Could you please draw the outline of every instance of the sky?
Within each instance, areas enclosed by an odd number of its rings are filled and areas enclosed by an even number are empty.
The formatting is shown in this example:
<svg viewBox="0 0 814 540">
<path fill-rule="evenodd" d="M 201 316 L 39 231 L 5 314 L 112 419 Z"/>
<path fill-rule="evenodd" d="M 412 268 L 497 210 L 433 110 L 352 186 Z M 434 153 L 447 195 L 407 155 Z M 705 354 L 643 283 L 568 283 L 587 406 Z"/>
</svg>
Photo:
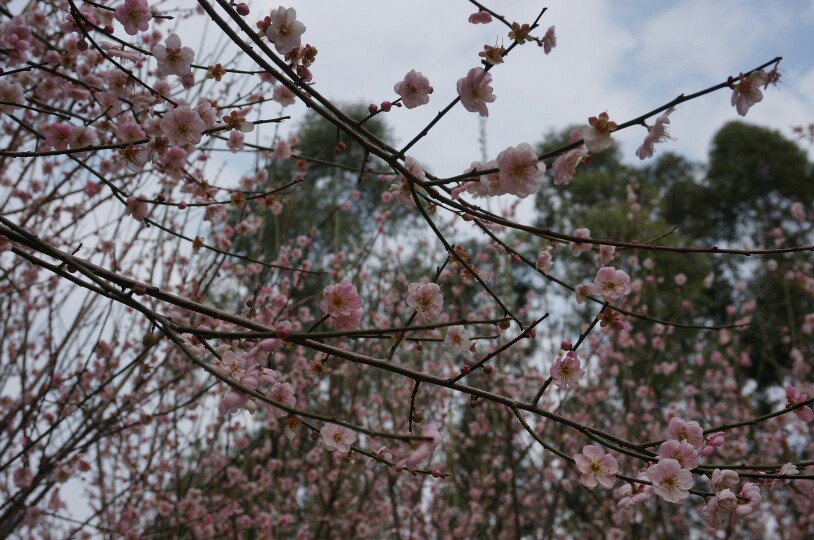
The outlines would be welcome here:
<svg viewBox="0 0 814 540">
<path fill-rule="evenodd" d="M 791 134 L 791 126 L 814 122 L 814 55 L 810 43 L 814 28 L 814 1 L 718 1 L 684 0 L 671 2 L 586 0 L 545 2 L 520 0 L 490 3 L 510 21 L 531 22 L 543 7 L 549 6 L 541 21 L 540 36 L 551 24 L 556 27 L 558 45 L 549 56 L 532 43 L 514 50 L 504 63 L 491 70 L 496 101 L 490 105 L 487 123 L 488 153 L 491 158 L 508 146 L 539 141 L 549 130 L 586 122 L 587 118 L 606 110 L 613 121 L 622 122 L 662 105 L 679 94 L 695 92 L 753 68 L 777 56 L 783 56 L 780 86 L 766 90 L 763 102 L 751 108 L 745 120 Z M 485 44 L 510 43 L 506 28 L 496 21 L 486 25 L 470 25 L 466 18 L 477 9 L 465 0 L 390 2 L 371 0 L 303 0 L 290 2 L 307 29 L 303 39 L 320 50 L 312 70 L 317 90 L 338 102 L 376 103 L 397 97 L 392 88 L 412 68 L 428 77 L 435 90 L 428 105 L 411 110 L 399 109 L 385 115 L 399 145 L 407 142 L 456 96 L 456 81 L 480 63 L 477 55 Z M 458 106 L 410 153 L 435 174 L 448 176 L 460 173 L 479 157 L 479 116 Z M 731 91 L 724 90 L 681 105 L 671 117 L 671 133 L 677 141 L 661 146 L 696 160 L 704 160 L 711 137 L 726 122 L 740 118 L 730 104 Z M 634 154 L 646 131 L 636 126 L 614 136 L 629 161 L 638 161 Z M 269 8 L 268 2 L 254 2 L 251 18 Z M 290 109 L 296 120 L 303 110 Z"/>
</svg>

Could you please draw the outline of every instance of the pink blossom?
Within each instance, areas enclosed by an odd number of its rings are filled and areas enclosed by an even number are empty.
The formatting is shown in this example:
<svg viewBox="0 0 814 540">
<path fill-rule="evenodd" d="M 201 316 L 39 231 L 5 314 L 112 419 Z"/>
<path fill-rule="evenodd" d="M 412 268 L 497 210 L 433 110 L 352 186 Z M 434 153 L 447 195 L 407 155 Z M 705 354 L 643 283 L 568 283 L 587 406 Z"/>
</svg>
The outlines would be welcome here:
<svg viewBox="0 0 814 540">
<path fill-rule="evenodd" d="M 745 516 L 754 513 L 757 509 L 758 505 L 762 499 L 759 486 L 750 482 L 746 482 L 738 495 L 739 499 L 736 511 L 739 516 Z M 745 502 L 741 499 L 747 499 L 748 502 Z"/>
<path fill-rule="evenodd" d="M 443 305 L 443 296 L 439 286 L 434 283 L 410 283 L 408 286 L 408 295 L 406 301 L 408 305 L 412 308 L 427 322 L 431 322 L 437 319 L 441 312 Z"/>
<path fill-rule="evenodd" d="M 11 104 L 24 104 L 24 95 L 22 86 L 15 82 L 6 78 L 0 78 L 0 101 L 11 103 L 0 105 L 0 112 L 11 114 L 16 108 Z"/>
<path fill-rule="evenodd" d="M 570 242 L 568 245 L 568 249 L 573 256 L 579 256 L 583 253 L 592 250 L 592 243 L 586 242 Z M 572 236 L 579 238 L 590 238 L 590 230 L 587 228 L 580 228 L 573 231 Z"/>
<path fill-rule="evenodd" d="M 722 485 L 730 489 L 735 489 L 739 482 L 739 476 L 735 471 L 724 469 L 723 470 L 716 468 L 711 475 L 711 491 L 717 491 L 722 489 Z"/>
<path fill-rule="evenodd" d="M 790 210 L 791 214 L 796 220 L 801 221 L 805 221 L 807 216 L 804 207 L 802 203 L 798 201 L 794 201 L 790 206 Z M 0 80 L 0 100 L 2 97 L 2 80 Z"/>
<path fill-rule="evenodd" d="M 411 109 L 429 103 L 429 96 L 433 91 L 433 87 L 429 84 L 429 80 L 420 73 L 413 70 L 407 73 L 403 80 L 394 85 L 394 91 L 402 98 L 402 103 L 407 109 Z"/>
<path fill-rule="evenodd" d="M 202 100 L 196 108 L 196 111 L 206 126 L 206 128 L 213 128 L 217 123 L 218 110 L 209 100 Z"/>
<path fill-rule="evenodd" d="M 617 128 L 617 124 L 609 120 L 608 112 L 603 112 L 597 117 L 590 117 L 588 126 L 581 127 L 581 131 L 584 143 L 590 152 L 595 153 L 599 153 L 611 147 L 613 143 L 610 134 Z"/>
<path fill-rule="evenodd" d="M 204 220 L 214 224 L 225 219 L 226 217 L 226 209 L 225 205 L 221 204 L 213 204 L 208 205 L 204 213 Z"/>
<path fill-rule="evenodd" d="M 619 492 L 622 497 L 617 504 L 618 507 L 624 509 L 630 509 L 652 498 L 653 492 L 652 486 L 646 484 L 634 483 L 636 484 L 626 483 L 620 487 Z M 647 479 L 646 475 L 640 472 L 637 476 L 638 479 Z"/>
<path fill-rule="evenodd" d="M 493 93 L 490 85 L 492 78 L 490 74 L 481 67 L 477 67 L 469 70 L 467 76 L 457 81 L 457 91 L 463 105 L 466 110 L 472 112 L 477 112 L 483 117 L 488 117 L 488 110 L 486 104 L 494 102 L 496 97 Z"/>
<path fill-rule="evenodd" d="M 347 280 L 342 280 L 340 283 L 327 286 L 323 291 L 323 298 L 320 304 L 320 309 L 327 314 L 333 317 L 347 316 L 360 309 L 362 305 L 361 298 L 353 284 Z"/>
<path fill-rule="evenodd" d="M 277 141 L 274 147 L 274 156 L 276 160 L 284 161 L 292 157 L 292 149 L 290 143 L 286 140 L 281 138 L 277 140 Z"/>
<path fill-rule="evenodd" d="M 630 293 L 631 291 L 630 278 L 628 274 L 622 270 L 618 270 L 612 267 L 604 267 L 598 270 L 597 275 L 594 281 L 594 289 L 608 301 L 617 299 Z"/>
<path fill-rule="evenodd" d="M 701 511 L 702 515 L 709 526 L 718 529 L 728 526 L 734 509 L 737 505 L 737 496 L 728 488 L 719 492 L 714 496 L 709 499 Z"/>
<path fill-rule="evenodd" d="M 146 202 L 140 201 L 138 197 L 134 196 L 129 196 L 126 202 L 126 215 L 129 215 L 139 222 L 143 222 L 148 213 L 148 206 Z"/>
<path fill-rule="evenodd" d="M 733 87 L 733 93 L 731 99 L 731 104 L 736 107 L 737 113 L 741 116 L 745 116 L 750 108 L 755 104 L 763 100 L 763 95 L 760 86 L 766 87 L 772 81 L 770 75 L 763 71 L 753 71 L 750 75 L 745 76 L 741 73 L 737 82 Z"/>
<path fill-rule="evenodd" d="M 229 133 L 229 138 L 226 143 L 231 152 L 235 153 L 244 149 L 244 141 L 245 137 L 242 132 L 232 130 Z"/>
<path fill-rule="evenodd" d="M 45 143 L 50 146 L 58 150 L 66 150 L 73 138 L 74 132 L 74 125 L 67 123 L 53 123 L 43 128 L 43 132 L 45 136 Z"/>
<path fill-rule="evenodd" d="M 546 250 L 543 250 L 538 253 L 537 259 L 535 264 L 535 268 L 539 271 L 547 273 L 551 270 L 553 262 L 552 261 L 552 257 L 550 252 Z"/>
<path fill-rule="evenodd" d="M 615 258 L 615 246 L 607 245 L 600 245 L 598 249 L 598 253 L 595 262 L 597 269 L 606 265 Z"/>
<path fill-rule="evenodd" d="M 280 6 L 276 10 L 272 10 L 270 18 L 270 26 L 265 29 L 265 35 L 275 46 L 277 52 L 284 55 L 301 46 L 301 38 L 306 29 L 305 25 L 296 19 L 296 12 L 294 8 L 287 8 Z"/>
<path fill-rule="evenodd" d="M 542 40 L 545 54 L 549 54 L 553 48 L 555 48 L 557 44 L 556 35 L 554 26 L 550 26 L 547 30 Z"/>
<path fill-rule="evenodd" d="M 801 327 L 802 333 L 809 334 L 814 333 L 814 313 L 811 313 L 804 315 L 804 321 Z"/>
<path fill-rule="evenodd" d="M 194 51 L 189 47 L 182 47 L 182 42 L 177 34 L 172 34 L 165 40 L 166 45 L 158 44 L 154 46 L 151 51 L 155 57 L 158 65 L 158 73 L 163 76 L 172 75 L 183 76 L 191 72 L 191 64 L 194 59 L 195 55 Z"/>
<path fill-rule="evenodd" d="M 575 175 L 577 166 L 584 162 L 589 158 L 590 154 L 586 146 L 583 144 L 576 148 L 572 149 L 557 157 L 552 165 L 552 169 L 554 173 L 554 184 L 559 185 L 568 184 Z M 581 134 L 578 130 L 574 130 L 571 134 L 570 139 L 571 143 L 575 142 L 581 138 Z"/>
<path fill-rule="evenodd" d="M 657 118 L 653 126 L 647 126 L 648 132 L 641 146 L 636 151 L 636 155 L 642 160 L 653 156 L 654 152 L 654 144 L 662 142 L 666 140 L 675 140 L 667 133 L 667 124 L 669 124 L 669 115 L 676 109 L 670 108 Z"/>
<path fill-rule="evenodd" d="M 598 485 L 608 489 L 612 488 L 616 481 L 615 474 L 619 468 L 616 459 L 609 453 L 605 453 L 603 449 L 596 445 L 585 445 L 581 454 L 576 454 L 573 456 L 577 467 L 581 474 L 580 479 L 581 483 L 587 487 L 592 489 Z"/>
<path fill-rule="evenodd" d="M 123 4 L 116 9 L 114 13 L 114 18 L 122 24 L 126 33 L 132 36 L 136 35 L 140 31 L 147 31 L 149 27 L 149 23 L 152 18 L 152 14 L 148 6 L 147 0 L 125 0 Z"/>
<path fill-rule="evenodd" d="M 677 460 L 682 468 L 690 470 L 698 466 L 699 460 L 699 453 L 692 445 L 685 441 L 680 441 L 672 439 L 661 444 L 659 448 L 659 458 L 668 458 Z"/>
<path fill-rule="evenodd" d="M 585 375 L 585 371 L 581 369 L 581 364 L 575 351 L 569 351 L 563 359 L 557 359 L 551 367 L 549 373 L 555 385 L 562 389 L 569 387 L 576 388 L 579 384 L 579 380 Z"/>
<path fill-rule="evenodd" d="M 288 88 L 281 84 L 277 84 L 274 88 L 272 99 L 277 102 L 283 107 L 289 106 L 295 104 L 295 94 Z"/>
<path fill-rule="evenodd" d="M 346 315 L 341 315 L 336 317 L 332 317 L 331 320 L 335 329 L 339 331 L 343 331 L 354 330 L 358 328 L 361 322 L 363 311 L 361 308 Z"/>
<path fill-rule="evenodd" d="M 694 421 L 686 422 L 677 416 L 670 419 L 668 430 L 668 437 L 680 441 L 688 441 L 694 448 L 699 449 L 702 447 L 704 440 L 703 431 L 698 423 Z"/>
<path fill-rule="evenodd" d="M 694 484 L 691 472 L 682 468 L 678 461 L 671 459 L 660 459 L 658 463 L 647 469 L 647 477 L 653 484 L 653 488 L 656 494 L 667 502 L 678 503 L 689 496 L 689 490 Z"/>
<path fill-rule="evenodd" d="M 7 236 L 0 235 L 0 253 L 8 251 L 11 251 L 12 247 L 12 243 L 9 238 L 5 237 Z"/>
<path fill-rule="evenodd" d="M 429 440 L 424 440 L 411 454 L 397 463 L 396 467 L 400 469 L 405 467 L 409 470 L 415 470 L 419 465 L 430 457 L 441 441 L 441 435 L 435 423 L 431 421 L 422 431 L 421 435 Z"/>
<path fill-rule="evenodd" d="M 515 147 L 510 147 L 498 154 L 496 161 L 500 172 L 500 186 L 501 194 L 513 194 L 520 198 L 524 198 L 536 191 L 541 182 L 546 169 L 545 164 L 539 161 L 537 156 L 532 147 L 525 142 Z"/>
<path fill-rule="evenodd" d="M 456 325 L 448 328 L 444 341 L 444 344 L 448 347 L 450 351 L 458 353 L 464 353 L 470 348 L 470 335 L 468 330 L 462 325 Z"/>
<path fill-rule="evenodd" d="M 16 468 L 13 474 L 13 481 L 15 486 L 20 489 L 26 489 L 30 488 L 33 484 L 33 480 L 34 476 L 32 470 L 26 466 Z"/>
<path fill-rule="evenodd" d="M 487 24 L 492 21 L 492 17 L 490 13 L 485 11 L 479 11 L 470 15 L 468 21 L 473 24 Z"/>
<path fill-rule="evenodd" d="M 791 385 L 787 385 L 785 391 L 787 402 L 786 406 L 791 407 L 807 400 L 809 395 L 800 392 L 797 388 Z M 804 406 L 794 410 L 799 419 L 804 422 L 810 422 L 814 421 L 814 410 L 808 406 Z"/>
<path fill-rule="evenodd" d="M 325 424 L 320 431 L 326 449 L 330 451 L 337 451 L 341 453 L 349 453 L 352 444 L 356 441 L 356 433 L 348 428 L 334 424 Z"/>
<path fill-rule="evenodd" d="M 72 139 L 70 143 L 70 148 L 83 148 L 93 146 L 98 143 L 98 138 L 96 130 L 93 127 L 80 125 L 75 127 Z"/>
<path fill-rule="evenodd" d="M 162 131 L 167 137 L 170 144 L 182 145 L 191 144 L 200 144 L 202 133 L 206 128 L 205 124 L 198 113 L 184 104 L 171 110 L 164 115 L 160 122 L 160 127 Z"/>
<path fill-rule="evenodd" d="M 296 401 L 294 391 L 290 383 L 280 383 L 278 382 L 273 384 L 273 385 L 269 392 L 268 397 L 272 400 L 291 408 L 295 407 Z M 272 408 L 272 416 L 279 419 L 287 414 L 287 412 L 281 409 Z"/>
<path fill-rule="evenodd" d="M 593 285 L 589 284 L 582 284 L 575 287 L 575 291 L 577 303 L 580 304 L 584 302 L 586 298 L 594 294 L 594 289 Z"/>
<path fill-rule="evenodd" d="M 389 462 L 392 461 L 392 455 L 390 452 L 386 452 L 387 446 L 381 446 L 375 453 L 375 455 Z M 381 462 L 371 457 L 366 460 L 365 465 L 366 469 L 371 469 Z"/>
</svg>

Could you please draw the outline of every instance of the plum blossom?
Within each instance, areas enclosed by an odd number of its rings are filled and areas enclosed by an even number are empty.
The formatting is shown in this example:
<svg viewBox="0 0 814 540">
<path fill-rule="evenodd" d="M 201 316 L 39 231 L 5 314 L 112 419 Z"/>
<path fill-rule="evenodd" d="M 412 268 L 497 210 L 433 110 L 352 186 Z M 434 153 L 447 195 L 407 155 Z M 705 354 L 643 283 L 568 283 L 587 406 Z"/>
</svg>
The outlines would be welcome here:
<svg viewBox="0 0 814 540">
<path fill-rule="evenodd" d="M 394 85 L 394 91 L 402 98 L 402 103 L 408 110 L 429 103 L 429 96 L 433 91 L 433 87 L 429 84 L 429 80 L 420 73 L 413 70 L 407 73 L 403 80 Z"/>
<path fill-rule="evenodd" d="M 296 405 L 296 399 L 293 388 L 290 383 L 284 383 L 276 382 L 271 388 L 268 397 L 272 400 L 291 408 Z M 271 414 L 276 418 L 281 418 L 288 413 L 282 409 L 280 409 L 276 408 L 271 408 Z"/>
<path fill-rule="evenodd" d="M 798 201 L 794 201 L 790 206 L 790 210 L 791 214 L 796 220 L 801 221 L 805 221 L 807 217 L 806 212 L 802 203 Z M 2 81 L 0 81 L 0 98 L 1 100 L 3 95 L 2 90 Z"/>
<path fill-rule="evenodd" d="M 606 150 L 612 146 L 611 132 L 615 130 L 618 126 L 615 122 L 609 121 L 609 115 L 605 112 L 601 112 L 598 117 L 590 117 L 588 126 L 581 127 L 581 131 L 584 143 L 590 152 L 595 153 L 599 153 Z"/>
<path fill-rule="evenodd" d="M 787 385 L 785 391 L 787 402 L 786 406 L 791 407 L 807 400 L 809 395 L 800 392 L 797 388 L 791 385 Z M 804 422 L 810 422 L 814 421 L 814 410 L 808 406 L 804 406 L 794 410 L 797 417 Z"/>
<path fill-rule="evenodd" d="M 747 76 L 740 74 L 738 81 L 733 87 L 733 93 L 731 99 L 731 103 L 736 109 L 737 113 L 741 116 L 745 116 L 751 107 L 763 99 L 763 95 L 760 87 L 765 87 L 772 82 L 772 76 L 764 71 L 761 70 L 753 72 Z"/>
<path fill-rule="evenodd" d="M 74 134 L 74 126 L 69 123 L 54 123 L 47 126 L 42 130 L 45 136 L 45 143 L 50 146 L 58 150 L 66 150 L 73 138 Z"/>
<path fill-rule="evenodd" d="M 468 22 L 472 24 L 487 24 L 492 21 L 492 17 L 490 13 L 485 11 L 478 11 L 478 12 L 471 14 L 468 19 Z"/>
<path fill-rule="evenodd" d="M 547 273 L 551 270 L 553 262 L 552 257 L 550 252 L 546 250 L 543 250 L 538 253 L 537 259 L 535 263 L 535 267 L 538 271 Z"/>
<path fill-rule="evenodd" d="M 354 330 L 358 328 L 361 322 L 363 311 L 361 308 L 346 315 L 341 315 L 331 318 L 334 328 L 338 331 Z"/>
<path fill-rule="evenodd" d="M 147 0 L 125 0 L 123 4 L 116 9 L 114 13 L 114 18 L 122 24 L 126 33 L 132 36 L 136 35 L 140 31 L 147 31 L 152 18 L 152 14 L 148 5 Z"/>
<path fill-rule="evenodd" d="M 750 482 L 746 482 L 738 495 L 739 499 L 736 511 L 739 516 L 745 516 L 754 513 L 756 510 L 758 505 L 762 499 L 759 486 Z M 743 502 L 743 499 L 747 499 L 748 502 Z"/>
<path fill-rule="evenodd" d="M 544 54 L 549 54 L 553 48 L 555 48 L 557 44 L 556 35 L 554 26 L 550 26 L 547 30 L 542 40 L 542 45 L 544 49 Z"/>
<path fill-rule="evenodd" d="M 581 474 L 580 478 L 580 482 L 587 487 L 592 489 L 598 485 L 608 489 L 612 488 L 616 481 L 615 474 L 619 468 L 616 459 L 609 453 L 605 453 L 603 449 L 596 445 L 585 445 L 581 454 L 576 454 L 573 456 L 577 467 Z"/>
<path fill-rule="evenodd" d="M 674 417 L 670 419 L 668 430 L 668 438 L 675 439 L 679 441 L 688 441 L 695 449 L 700 449 L 703 445 L 704 440 L 703 431 L 698 423 L 694 421 L 685 422 L 684 420 L 678 417 Z"/>
<path fill-rule="evenodd" d="M 580 242 L 571 242 L 568 244 L 568 248 L 572 256 L 579 256 L 583 253 L 592 250 L 592 243 L 586 242 L 578 243 Z M 580 228 L 573 231 L 572 236 L 579 238 L 590 238 L 590 230 L 587 228 Z"/>
<path fill-rule="evenodd" d="M 647 469 L 647 477 L 653 484 L 653 488 L 656 494 L 667 502 L 678 503 L 689 496 L 689 490 L 693 485 L 692 473 L 686 469 L 682 469 L 680 463 L 674 459 L 660 459 L 658 463 Z"/>
<path fill-rule="evenodd" d="M 593 285 L 589 284 L 582 284 L 575 287 L 576 300 L 578 304 L 582 304 L 586 299 L 594 293 Z"/>
<path fill-rule="evenodd" d="M 0 112 L 4 112 L 9 114 L 13 112 L 15 108 L 11 103 L 22 104 L 24 103 L 24 95 L 22 86 L 17 83 L 12 81 L 7 78 L 2 78 L 0 81 L 0 100 L 9 104 L 0 105 Z"/>
<path fill-rule="evenodd" d="M 11 251 L 12 247 L 12 243 L 10 239 L 5 236 L 1 235 L 0 236 L 0 253 L 6 252 L 7 251 Z"/>
<path fill-rule="evenodd" d="M 391 453 L 386 451 L 387 447 L 382 445 L 375 453 L 375 455 L 384 460 L 391 463 L 393 457 Z M 366 469 L 371 469 L 381 462 L 371 457 L 366 460 L 365 465 Z"/>
<path fill-rule="evenodd" d="M 699 453 L 693 446 L 686 441 L 679 441 L 672 439 L 661 444 L 659 448 L 659 458 L 668 458 L 677 460 L 682 468 L 690 470 L 698 466 L 699 460 Z"/>
<path fill-rule="evenodd" d="M 579 384 L 579 380 L 585 375 L 585 371 L 581 369 L 581 364 L 575 351 L 569 351 L 563 359 L 557 359 L 551 367 L 549 372 L 553 382 L 558 387 L 562 389 L 569 387 L 576 388 Z"/>
<path fill-rule="evenodd" d="M 590 158 L 590 153 L 585 145 L 583 144 L 576 148 L 572 149 L 557 157 L 552 165 L 552 169 L 554 173 L 554 183 L 557 185 L 567 185 L 575 175 L 577 166 L 586 161 Z M 569 142 L 573 143 L 577 141 L 581 138 L 581 134 L 578 130 L 574 130 L 571 134 Z"/>
<path fill-rule="evenodd" d="M 630 293 L 631 291 L 630 278 L 628 274 L 622 270 L 619 270 L 612 267 L 603 267 L 598 270 L 597 275 L 594 281 L 594 289 L 608 301 L 617 299 Z"/>
<path fill-rule="evenodd" d="M 414 470 L 424 461 L 430 457 L 441 441 L 441 435 L 435 423 L 431 421 L 422 431 L 421 435 L 427 438 L 408 456 L 399 461 L 395 466 L 399 469 L 407 468 L 409 470 Z"/>
<path fill-rule="evenodd" d="M 537 156 L 532 147 L 527 143 L 522 143 L 515 147 L 510 147 L 498 154 L 496 162 L 500 172 L 499 178 L 501 194 L 512 194 L 522 199 L 535 192 L 542 181 L 546 168 L 545 164 L 539 161 Z"/>
<path fill-rule="evenodd" d="M 139 200 L 140 197 L 131 196 L 127 198 L 125 214 L 140 222 L 143 222 L 148 213 L 148 206 L 146 202 Z"/>
<path fill-rule="evenodd" d="M 604 266 L 615 258 L 615 246 L 607 245 L 600 245 L 598 251 L 595 262 L 597 269 Z"/>
<path fill-rule="evenodd" d="M 158 71 L 159 75 L 176 75 L 181 77 L 191 72 L 191 64 L 194 59 L 195 55 L 194 51 L 189 47 L 182 46 L 181 38 L 176 34 L 172 34 L 165 40 L 166 45 L 158 44 L 152 47 L 151 51 L 155 57 L 158 64 Z"/>
<path fill-rule="evenodd" d="M 483 117 L 488 117 L 488 110 L 486 104 L 494 102 L 496 97 L 493 93 L 490 85 L 492 78 L 490 74 L 481 67 L 477 67 L 469 70 L 467 76 L 462 78 L 457 81 L 457 91 L 463 105 L 466 110 L 472 112 L 477 112 Z"/>
<path fill-rule="evenodd" d="M 622 497 L 619 501 L 617 507 L 624 509 L 629 509 L 644 502 L 652 498 L 653 492 L 652 486 L 645 484 L 638 483 L 634 484 L 626 483 L 620 487 L 619 492 Z M 647 479 L 646 475 L 640 472 L 637 476 L 638 479 Z"/>
<path fill-rule="evenodd" d="M 732 489 L 736 488 L 739 482 L 739 475 L 734 471 L 726 469 L 720 469 L 716 468 L 711 475 L 711 490 L 716 491 L 721 490 L 723 486 Z"/>
<path fill-rule="evenodd" d="M 468 330 L 462 325 L 458 325 L 452 326 L 448 329 L 443 343 L 452 351 L 458 353 L 462 353 L 469 349 L 470 343 L 470 335 Z"/>
<path fill-rule="evenodd" d="M 332 317 L 346 316 L 362 308 L 361 298 L 353 284 L 347 280 L 342 280 L 340 283 L 327 286 L 323 291 L 323 298 L 320 304 L 320 308 L 324 312 Z"/>
<path fill-rule="evenodd" d="M 728 488 L 722 490 L 709 499 L 701 511 L 702 515 L 709 526 L 718 529 L 728 525 L 733 511 L 737 505 L 737 496 Z"/>
<path fill-rule="evenodd" d="M 272 10 L 269 20 L 271 24 L 265 30 L 265 35 L 275 46 L 277 52 L 284 55 L 301 46 L 301 38 L 306 29 L 305 25 L 296 19 L 296 12 L 294 8 L 286 8 L 280 5 L 276 10 Z"/>
<path fill-rule="evenodd" d="M 802 332 L 806 334 L 810 334 L 814 333 L 814 313 L 809 313 L 804 316 L 804 321 L 801 327 Z"/>
<path fill-rule="evenodd" d="M 185 105 L 182 105 L 171 110 L 164 115 L 159 124 L 162 131 L 167 137 L 170 144 L 181 145 L 192 144 L 196 145 L 201 142 L 202 133 L 207 127 L 198 112 Z"/>
<path fill-rule="evenodd" d="M 295 94 L 287 87 L 281 84 L 275 86 L 273 91 L 272 100 L 277 102 L 283 107 L 289 106 L 295 104 Z"/>
<path fill-rule="evenodd" d="M 662 142 L 666 140 L 675 140 L 667 133 L 667 124 L 669 124 L 669 115 L 676 109 L 670 108 L 657 118 L 653 126 L 647 126 L 648 132 L 642 144 L 636 151 L 636 156 L 643 160 L 653 156 L 654 152 L 654 144 Z"/>
<path fill-rule="evenodd" d="M 330 451 L 337 451 L 341 453 L 349 453 L 352 444 L 356 441 L 356 433 L 348 428 L 334 424 L 324 424 L 320 431 L 326 449 Z"/>
<path fill-rule="evenodd" d="M 410 283 L 408 286 L 408 296 L 405 302 L 413 309 L 427 322 L 431 322 L 437 319 L 441 312 L 443 305 L 443 296 L 439 286 L 434 283 Z"/>
</svg>

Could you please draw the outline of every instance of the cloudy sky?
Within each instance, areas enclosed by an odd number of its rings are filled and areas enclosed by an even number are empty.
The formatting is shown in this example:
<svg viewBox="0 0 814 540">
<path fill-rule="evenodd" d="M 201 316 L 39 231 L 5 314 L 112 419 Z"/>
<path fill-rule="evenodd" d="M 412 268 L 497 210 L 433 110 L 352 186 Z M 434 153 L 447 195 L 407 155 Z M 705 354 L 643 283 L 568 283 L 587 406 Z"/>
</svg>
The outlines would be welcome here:
<svg viewBox="0 0 814 540">
<path fill-rule="evenodd" d="M 510 21 L 531 22 L 543 6 L 550 7 L 541 20 L 542 33 L 551 25 L 557 26 L 558 46 L 548 57 L 533 43 L 514 50 L 505 63 L 492 70 L 496 102 L 491 105 L 487 126 L 490 158 L 509 145 L 538 141 L 548 130 L 586 121 L 587 117 L 605 110 L 619 123 L 659 106 L 679 94 L 700 90 L 782 55 L 780 86 L 766 90 L 764 100 L 750 111 L 746 120 L 791 134 L 790 126 L 814 122 L 814 56 L 810 42 L 814 29 L 814 1 L 781 0 L 768 1 L 736 0 L 719 1 L 685 0 L 671 2 L 588 0 L 556 0 L 549 2 L 520 0 L 490 3 Z M 403 3 L 374 0 L 293 0 L 285 7 L 294 7 L 307 29 L 304 40 L 317 46 L 320 52 L 313 70 L 317 87 L 323 94 L 340 102 L 378 102 L 396 97 L 392 88 L 411 68 L 422 72 L 436 89 L 428 105 L 412 110 L 397 109 L 387 115 L 398 143 L 404 144 L 456 96 L 456 81 L 479 63 L 477 54 L 485 44 L 510 43 L 502 24 L 470 25 L 466 17 L 477 9 L 465 0 L 412 0 Z M 478 115 L 457 106 L 428 137 L 410 152 L 435 173 L 446 177 L 461 172 L 479 156 Z M 739 117 L 729 103 L 731 91 L 723 90 L 680 106 L 671 118 L 672 134 L 678 140 L 668 148 L 702 161 L 713 133 L 724 123 Z M 631 128 L 615 137 L 631 162 L 645 129 Z M 250 20 L 269 9 L 268 2 L 253 2 Z M 291 114 L 297 119 L 303 112 L 292 107 Z"/>
</svg>

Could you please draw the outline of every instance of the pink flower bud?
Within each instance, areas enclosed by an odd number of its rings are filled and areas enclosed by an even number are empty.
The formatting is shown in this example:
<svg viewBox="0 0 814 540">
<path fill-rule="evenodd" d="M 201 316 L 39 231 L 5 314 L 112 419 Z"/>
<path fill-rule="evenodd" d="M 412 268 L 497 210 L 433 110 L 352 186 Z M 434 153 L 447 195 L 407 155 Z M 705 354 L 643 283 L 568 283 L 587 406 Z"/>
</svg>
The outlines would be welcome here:
<svg viewBox="0 0 814 540">
<path fill-rule="evenodd" d="M 560 346 L 561 350 L 566 351 L 570 351 L 572 347 L 572 343 L 568 340 L 563 340 Z"/>
</svg>

